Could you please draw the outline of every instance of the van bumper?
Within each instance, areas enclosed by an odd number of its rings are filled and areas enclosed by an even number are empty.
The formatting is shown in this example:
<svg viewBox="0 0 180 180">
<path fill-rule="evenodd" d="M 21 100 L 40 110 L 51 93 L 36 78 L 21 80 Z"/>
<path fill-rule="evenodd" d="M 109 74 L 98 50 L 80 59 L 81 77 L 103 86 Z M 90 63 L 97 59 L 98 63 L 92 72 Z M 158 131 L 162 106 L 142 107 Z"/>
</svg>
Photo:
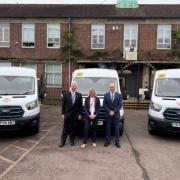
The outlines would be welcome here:
<svg viewBox="0 0 180 180">
<path fill-rule="evenodd" d="M 0 122 L 6 121 L 13 122 L 14 120 L 15 124 L 13 125 L 0 125 L 0 131 L 7 130 L 14 130 L 29 129 L 34 129 L 39 127 L 40 114 L 36 114 L 36 115 L 25 117 L 20 118 L 16 119 L 0 119 Z"/>
<path fill-rule="evenodd" d="M 149 124 L 153 130 L 158 132 L 159 131 L 173 132 L 177 132 L 180 133 L 180 127 L 174 127 L 174 124 L 180 124 L 180 121 L 174 121 L 170 120 L 172 121 L 167 120 L 164 118 L 162 119 L 154 117 L 149 115 Z"/>
</svg>

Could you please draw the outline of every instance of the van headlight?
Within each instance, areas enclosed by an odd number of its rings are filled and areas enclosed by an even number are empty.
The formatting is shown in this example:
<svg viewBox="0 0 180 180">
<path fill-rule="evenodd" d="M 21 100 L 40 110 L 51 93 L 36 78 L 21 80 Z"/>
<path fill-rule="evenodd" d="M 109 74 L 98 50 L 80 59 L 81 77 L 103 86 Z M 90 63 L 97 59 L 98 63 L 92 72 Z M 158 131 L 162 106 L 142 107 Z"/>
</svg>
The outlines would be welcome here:
<svg viewBox="0 0 180 180">
<path fill-rule="evenodd" d="M 162 106 L 156 103 L 151 102 L 150 107 L 151 109 L 158 112 L 161 111 L 162 107 Z"/>
<path fill-rule="evenodd" d="M 28 110 L 32 110 L 38 107 L 38 103 L 36 99 L 35 101 L 33 101 L 25 105 Z"/>
</svg>

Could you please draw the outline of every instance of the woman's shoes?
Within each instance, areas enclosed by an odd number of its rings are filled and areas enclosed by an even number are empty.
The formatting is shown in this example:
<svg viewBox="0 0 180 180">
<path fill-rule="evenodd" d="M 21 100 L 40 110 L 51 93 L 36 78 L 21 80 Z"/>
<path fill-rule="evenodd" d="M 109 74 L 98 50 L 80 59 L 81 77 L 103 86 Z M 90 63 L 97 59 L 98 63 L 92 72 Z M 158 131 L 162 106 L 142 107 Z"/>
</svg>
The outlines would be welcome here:
<svg viewBox="0 0 180 180">
<path fill-rule="evenodd" d="M 86 144 L 82 144 L 81 147 L 81 148 L 85 148 L 87 145 Z M 95 147 L 96 147 L 96 143 L 92 143 L 92 146 Z"/>
<path fill-rule="evenodd" d="M 96 143 L 92 143 L 93 147 L 96 147 Z"/>
<path fill-rule="evenodd" d="M 86 144 L 82 144 L 81 147 L 81 148 L 85 148 L 86 146 Z"/>
</svg>

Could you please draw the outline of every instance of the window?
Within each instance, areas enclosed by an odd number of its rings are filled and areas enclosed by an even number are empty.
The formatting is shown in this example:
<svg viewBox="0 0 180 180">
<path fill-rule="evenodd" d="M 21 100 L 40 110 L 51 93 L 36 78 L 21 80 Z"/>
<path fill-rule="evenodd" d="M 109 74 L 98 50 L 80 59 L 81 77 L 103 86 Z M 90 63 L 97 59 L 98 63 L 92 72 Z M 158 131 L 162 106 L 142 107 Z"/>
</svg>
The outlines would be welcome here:
<svg viewBox="0 0 180 180">
<path fill-rule="evenodd" d="M 91 48 L 94 49 L 104 49 L 105 47 L 105 25 L 91 25 Z"/>
<path fill-rule="evenodd" d="M 158 25 L 157 34 L 157 49 L 170 49 L 171 47 L 171 25 Z"/>
<path fill-rule="evenodd" d="M 46 85 L 49 86 L 61 86 L 62 84 L 62 65 L 56 64 L 46 64 Z"/>
<path fill-rule="evenodd" d="M 8 24 L 0 24 L 0 47 L 10 47 L 10 25 Z"/>
<path fill-rule="evenodd" d="M 50 48 L 60 48 L 60 24 L 48 24 L 47 27 L 47 47 Z"/>
<path fill-rule="evenodd" d="M 138 25 L 124 25 L 124 49 L 126 50 L 130 50 L 130 47 L 134 48 L 136 51 L 137 49 L 138 33 Z"/>
<path fill-rule="evenodd" d="M 35 46 L 35 25 L 33 24 L 23 24 L 22 27 L 22 47 L 27 48 L 34 48 Z"/>
<path fill-rule="evenodd" d="M 29 68 L 32 69 L 37 70 L 37 68 L 36 63 L 26 62 L 28 63 L 21 63 L 21 67 Z"/>
</svg>

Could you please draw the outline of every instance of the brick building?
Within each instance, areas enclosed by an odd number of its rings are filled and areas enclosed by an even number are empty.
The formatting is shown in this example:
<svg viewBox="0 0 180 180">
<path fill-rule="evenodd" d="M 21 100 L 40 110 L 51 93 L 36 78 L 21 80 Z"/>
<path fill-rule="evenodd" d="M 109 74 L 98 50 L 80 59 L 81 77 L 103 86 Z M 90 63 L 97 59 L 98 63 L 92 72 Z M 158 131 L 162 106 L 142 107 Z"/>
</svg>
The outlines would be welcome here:
<svg viewBox="0 0 180 180">
<path fill-rule="evenodd" d="M 36 69 L 40 80 L 38 84 L 46 86 L 47 97 L 59 97 L 62 89 L 68 89 L 69 77 L 74 69 L 80 68 L 103 67 L 115 69 L 119 72 L 121 87 L 123 91 L 128 91 L 130 97 L 137 97 L 139 89 L 151 88 L 154 71 L 163 68 L 175 68 L 180 67 L 180 5 L 142 5 L 136 9 L 119 9 L 112 5 L 18 5 L 2 5 L 0 7 L 0 66 L 21 66 L 30 67 Z M 74 38 L 68 37 L 68 43 L 66 40 L 65 32 L 73 30 L 73 33 L 67 34 Z M 75 47 L 67 49 L 71 44 Z"/>
</svg>

